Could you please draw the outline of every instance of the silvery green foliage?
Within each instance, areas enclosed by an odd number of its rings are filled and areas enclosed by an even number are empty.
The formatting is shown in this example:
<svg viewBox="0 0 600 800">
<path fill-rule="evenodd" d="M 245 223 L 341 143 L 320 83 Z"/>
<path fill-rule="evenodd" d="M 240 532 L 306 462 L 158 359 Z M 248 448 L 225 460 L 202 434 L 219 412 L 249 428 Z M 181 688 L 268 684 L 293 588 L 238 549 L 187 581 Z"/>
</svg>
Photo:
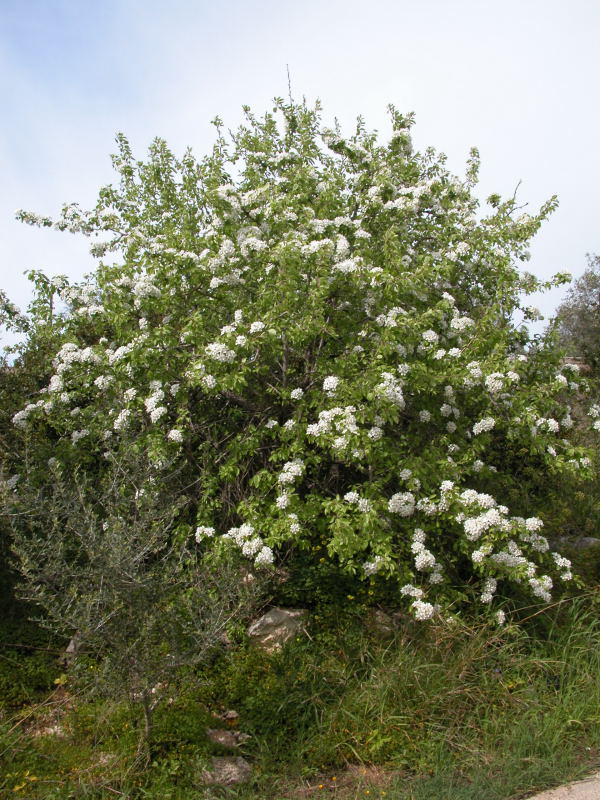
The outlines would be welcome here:
<svg viewBox="0 0 600 800">
<path fill-rule="evenodd" d="M 25 484 L 5 507 L 12 511 L 13 547 L 22 577 L 21 595 L 45 611 L 41 623 L 55 632 L 74 639 L 74 671 L 80 687 L 141 703 L 146 716 L 146 737 L 150 736 L 153 710 L 165 693 L 170 679 L 178 668 L 205 662 L 220 644 L 230 625 L 250 614 L 259 581 L 241 581 L 241 559 L 238 553 L 221 553 L 219 558 L 203 557 L 178 522 L 187 502 L 181 488 L 179 471 L 170 464 L 154 465 L 132 445 L 109 459 L 103 476 L 84 476 L 55 462 L 49 465 L 47 485 Z"/>
<path fill-rule="evenodd" d="M 178 161 L 160 139 L 153 142 L 147 163 L 135 161 L 124 136 L 113 161 L 121 182 L 101 190 L 96 208 L 88 212 L 68 205 L 57 222 L 22 212 L 24 221 L 78 232 L 93 238 L 92 251 L 101 261 L 89 281 L 60 290 L 71 312 L 47 390 L 14 417 L 25 434 L 48 424 L 60 439 L 55 452 L 59 462 L 89 464 L 119 449 L 122 439 L 133 437 L 157 462 L 178 457 L 187 467 L 194 490 L 196 538 L 201 548 L 230 542 L 259 566 L 275 562 L 281 549 L 325 544 L 327 556 L 358 577 L 386 576 L 398 580 L 399 592 L 419 619 L 427 619 L 463 592 L 458 580 L 481 585 L 481 603 L 490 604 L 501 585 L 516 580 L 545 602 L 555 580 L 570 578 L 568 562 L 548 552 L 542 518 L 512 516 L 502 501 L 512 479 L 505 455 L 518 453 L 519 463 L 536 463 L 541 478 L 545 472 L 586 472 L 590 459 L 568 443 L 569 395 L 582 389 L 576 372 L 562 366 L 546 341 L 531 342 L 522 321 L 536 315 L 524 299 L 543 284 L 520 270 L 531 238 L 556 205 L 554 198 L 533 215 L 519 213 L 516 201 L 490 197 L 485 212 L 473 196 L 479 157 L 473 150 L 464 179 L 451 175 L 436 152 L 413 153 L 410 134 L 412 120 L 391 109 L 392 137 L 383 144 L 359 122 L 352 137 L 322 126 L 320 110 L 276 101 L 274 112 L 259 120 L 247 109 L 247 123 L 227 140 L 217 119 L 217 139 L 212 154 L 198 162 L 189 151 Z"/>
</svg>

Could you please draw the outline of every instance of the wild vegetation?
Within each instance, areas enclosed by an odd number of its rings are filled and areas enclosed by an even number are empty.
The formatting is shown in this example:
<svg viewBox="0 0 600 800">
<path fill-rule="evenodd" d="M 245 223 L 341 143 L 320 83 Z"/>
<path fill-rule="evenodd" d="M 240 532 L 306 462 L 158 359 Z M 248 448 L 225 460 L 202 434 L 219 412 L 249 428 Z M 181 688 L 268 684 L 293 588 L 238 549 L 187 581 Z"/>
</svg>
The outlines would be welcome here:
<svg viewBox="0 0 600 800">
<path fill-rule="evenodd" d="M 384 143 L 359 120 L 353 136 L 323 127 L 320 109 L 277 100 L 272 112 L 259 119 L 246 109 L 247 122 L 227 139 L 218 118 L 214 151 L 198 162 L 189 151 L 179 160 L 157 139 L 146 161 L 136 161 L 124 136 L 118 136 L 117 184 L 103 188 L 92 211 L 66 205 L 57 220 L 19 211 L 22 221 L 88 236 L 99 267 L 80 284 L 31 272 L 35 298 L 25 314 L 2 295 L 2 322 L 22 333 L 22 341 L 3 357 L 0 414 L 6 655 L 1 660 L 3 790 L 26 797 L 300 797 L 322 792 L 344 797 L 498 797 L 553 782 L 593 762 L 598 744 L 597 549 L 590 545 L 600 532 L 597 461 L 600 412 L 594 376 L 563 360 L 567 313 L 541 337 L 529 334 L 527 294 L 569 279 L 563 274 L 544 284 L 522 269 L 532 237 L 557 203 L 553 198 L 534 215 L 523 214 L 516 199 L 492 195 L 483 209 L 475 195 L 479 156 L 473 150 L 463 179 L 449 173 L 440 154 L 413 152 L 410 119 L 390 108 L 391 138 Z M 236 748 L 254 764 L 252 782 L 237 789 L 207 787 L 202 776 L 212 757 L 229 751 L 206 734 L 227 711 L 236 710 Z M 306 631 L 272 653 L 248 641 L 248 623 L 270 605 L 308 609 Z"/>
</svg>

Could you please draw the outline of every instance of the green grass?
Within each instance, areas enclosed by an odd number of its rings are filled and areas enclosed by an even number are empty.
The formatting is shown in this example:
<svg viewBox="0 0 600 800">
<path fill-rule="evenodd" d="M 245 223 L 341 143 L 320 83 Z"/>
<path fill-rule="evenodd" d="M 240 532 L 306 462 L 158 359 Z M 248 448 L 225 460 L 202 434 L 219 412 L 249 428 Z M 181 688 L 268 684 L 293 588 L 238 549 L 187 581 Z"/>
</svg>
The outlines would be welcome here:
<svg viewBox="0 0 600 800">
<path fill-rule="evenodd" d="M 312 620 L 311 638 L 294 642 L 272 657 L 244 645 L 231 650 L 201 673 L 181 675 L 180 685 L 169 688 L 174 700 L 157 711 L 155 738 L 149 765 L 137 755 L 139 711 L 101 699 L 91 703 L 67 696 L 60 715 L 54 706 L 24 707 L 3 714 L 0 737 L 0 796 L 67 799 L 116 797 L 185 800 L 223 798 L 278 800 L 314 796 L 352 798 L 384 797 L 388 800 L 505 800 L 570 779 L 596 763 L 600 746 L 600 603 L 593 595 L 565 602 L 518 625 L 495 629 L 484 623 L 425 626 L 407 624 L 394 640 L 381 642 L 364 629 L 359 613 Z M 206 728 L 217 724 L 211 714 L 233 707 L 240 713 L 240 728 L 252 736 L 241 752 L 254 764 L 253 784 L 236 789 L 202 788 L 198 776 L 210 756 L 224 753 L 206 739 Z M 58 715 L 65 736 L 35 735 Z"/>
</svg>

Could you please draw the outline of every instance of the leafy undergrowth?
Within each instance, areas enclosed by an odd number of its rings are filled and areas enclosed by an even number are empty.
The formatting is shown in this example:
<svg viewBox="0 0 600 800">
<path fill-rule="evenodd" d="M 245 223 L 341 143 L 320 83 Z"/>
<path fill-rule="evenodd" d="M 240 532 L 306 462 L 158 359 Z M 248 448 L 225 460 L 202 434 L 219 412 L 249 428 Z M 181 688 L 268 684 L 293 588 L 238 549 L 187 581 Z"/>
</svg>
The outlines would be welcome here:
<svg viewBox="0 0 600 800">
<path fill-rule="evenodd" d="M 139 753 L 140 709 L 102 699 L 83 701 L 67 685 L 54 690 L 44 703 L 3 710 L 0 736 L 0 796 L 67 799 L 120 797 L 183 800 L 226 798 L 277 800 L 323 797 L 401 800 L 508 800 L 576 776 L 597 763 L 600 744 L 600 603 L 594 594 L 570 600 L 540 614 L 531 609 L 528 621 L 495 629 L 484 623 L 420 626 L 407 622 L 393 639 L 379 639 L 356 612 L 313 615 L 309 638 L 297 640 L 272 656 L 242 644 L 225 653 L 202 672 L 181 674 L 179 684 L 169 686 L 156 714 L 155 731 L 149 756 Z M 201 774 L 211 756 L 229 752 L 207 740 L 206 729 L 225 725 L 215 717 L 227 709 L 239 712 L 239 729 L 250 736 L 238 751 L 253 764 L 253 782 L 237 789 L 202 786 Z"/>
<path fill-rule="evenodd" d="M 0 638 L 2 645 L 0 652 L 0 709 L 7 711 L 37 701 L 43 700 L 54 686 L 64 669 L 60 662 L 60 657 L 65 648 L 65 643 L 33 623 L 18 615 L 13 618 L 4 615 L 4 607 L 1 611 Z M 32 609 L 23 608 L 22 614 Z"/>
</svg>

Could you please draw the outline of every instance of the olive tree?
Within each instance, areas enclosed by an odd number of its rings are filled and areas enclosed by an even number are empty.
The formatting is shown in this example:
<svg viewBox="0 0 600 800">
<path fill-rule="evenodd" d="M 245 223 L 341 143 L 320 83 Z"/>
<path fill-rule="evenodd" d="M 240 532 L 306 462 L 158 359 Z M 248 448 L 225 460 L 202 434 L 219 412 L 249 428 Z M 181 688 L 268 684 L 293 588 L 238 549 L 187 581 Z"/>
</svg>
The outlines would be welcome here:
<svg viewBox="0 0 600 800">
<path fill-rule="evenodd" d="M 256 598 L 257 579 L 250 581 L 233 553 L 225 551 L 204 559 L 186 534 L 178 528 L 178 519 L 186 503 L 176 468 L 171 463 L 153 464 L 130 442 L 130 448 L 112 456 L 102 477 L 70 470 L 53 461 L 49 468 L 49 480 L 42 486 L 24 485 L 16 496 L 6 501 L 13 524 L 13 548 L 22 577 L 21 595 L 44 610 L 39 622 L 53 631 L 72 638 L 71 672 L 80 690 L 104 694 L 142 705 L 144 719 L 143 742 L 151 739 L 153 710 L 170 689 L 169 683 L 182 667 L 202 664 L 222 644 L 230 625 L 247 616 Z"/>
</svg>

